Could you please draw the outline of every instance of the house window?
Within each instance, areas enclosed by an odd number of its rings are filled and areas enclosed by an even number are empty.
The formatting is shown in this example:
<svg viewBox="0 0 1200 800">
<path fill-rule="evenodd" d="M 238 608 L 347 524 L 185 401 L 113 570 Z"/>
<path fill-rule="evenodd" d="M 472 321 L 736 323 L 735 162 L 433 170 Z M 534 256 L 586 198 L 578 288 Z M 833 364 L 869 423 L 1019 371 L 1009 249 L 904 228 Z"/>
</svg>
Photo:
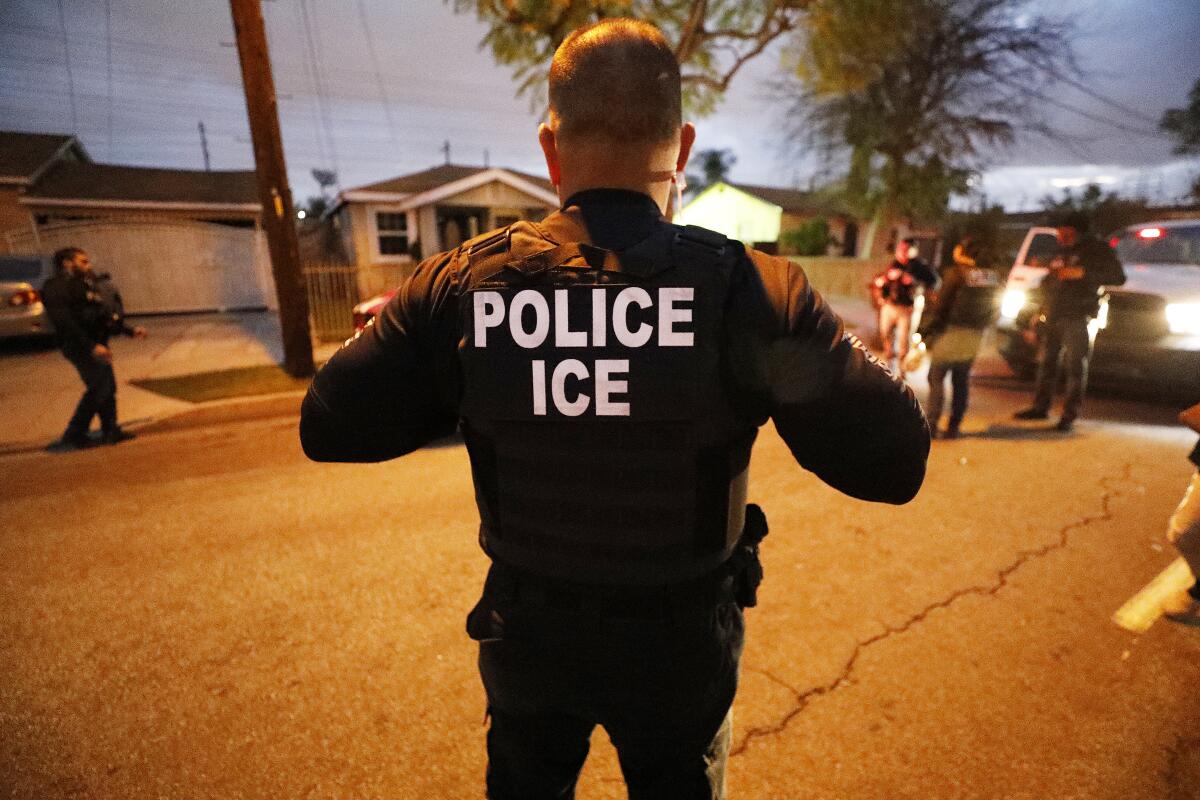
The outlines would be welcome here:
<svg viewBox="0 0 1200 800">
<path fill-rule="evenodd" d="M 408 225 L 407 214 L 403 212 L 377 212 L 375 216 L 378 251 L 381 255 L 405 255 L 409 253 Z"/>
</svg>

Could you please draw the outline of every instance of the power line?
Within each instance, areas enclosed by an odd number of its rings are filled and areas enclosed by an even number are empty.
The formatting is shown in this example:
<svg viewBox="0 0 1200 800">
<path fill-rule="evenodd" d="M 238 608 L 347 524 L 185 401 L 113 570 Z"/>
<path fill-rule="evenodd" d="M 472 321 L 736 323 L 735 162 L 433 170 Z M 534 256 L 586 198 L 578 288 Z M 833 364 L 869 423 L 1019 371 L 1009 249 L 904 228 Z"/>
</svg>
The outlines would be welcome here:
<svg viewBox="0 0 1200 800">
<path fill-rule="evenodd" d="M 106 63 L 107 85 L 107 140 L 106 138 L 108 158 L 113 158 L 113 74 L 111 25 L 112 17 L 111 0 L 105 0 Z"/>
<path fill-rule="evenodd" d="M 330 151 L 330 159 L 334 172 L 338 171 L 337 149 L 331 121 L 326 106 L 326 95 L 323 82 L 320 59 L 320 52 L 309 14 L 307 0 L 300 0 L 299 6 L 303 23 L 304 33 L 316 89 L 318 111 Z M 319 36 L 319 28 L 316 35 Z"/>
<path fill-rule="evenodd" d="M 1150 138 L 1165 138 L 1163 132 L 1130 126 L 1092 113 L 1066 102 L 1051 97 L 1031 87 L 1020 85 L 1016 82 L 996 74 L 993 79 L 1049 104 L 1095 122 L 1108 125 L 1114 128 Z"/>
<path fill-rule="evenodd" d="M 395 128 L 395 124 L 392 114 L 391 106 L 386 93 L 383 81 L 365 5 L 363 0 L 358 0 L 357 6 L 360 19 L 365 34 L 368 52 L 380 98 L 394 144 L 399 150 L 399 143 Z"/>
<path fill-rule="evenodd" d="M 75 101 L 75 91 L 70 52 L 68 42 L 65 14 L 62 0 L 58 0 L 57 4 L 62 35 L 63 47 L 66 68 L 68 79 L 69 91 L 71 99 L 72 133 L 78 130 L 78 118 Z"/>
</svg>

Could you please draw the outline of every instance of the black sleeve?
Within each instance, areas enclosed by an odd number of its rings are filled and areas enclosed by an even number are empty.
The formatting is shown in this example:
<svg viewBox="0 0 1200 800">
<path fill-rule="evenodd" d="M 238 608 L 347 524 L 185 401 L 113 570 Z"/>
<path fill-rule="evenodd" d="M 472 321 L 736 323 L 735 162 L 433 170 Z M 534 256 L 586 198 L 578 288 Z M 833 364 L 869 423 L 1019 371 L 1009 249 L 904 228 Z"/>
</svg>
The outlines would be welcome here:
<svg viewBox="0 0 1200 800">
<path fill-rule="evenodd" d="M 64 350 L 70 352 L 87 353 L 91 351 L 97 342 L 87 333 L 79 318 L 80 299 L 72 296 L 73 285 L 62 277 L 54 277 L 47 281 L 42 290 L 42 300 Z"/>
<path fill-rule="evenodd" d="M 932 289 L 938 285 L 938 276 L 930 266 L 920 259 L 915 259 L 911 265 L 911 270 L 914 278 L 923 283 L 927 289 Z"/>
<path fill-rule="evenodd" d="M 834 488 L 858 499 L 902 504 L 914 498 L 923 481 L 930 442 L 926 419 L 910 387 L 895 378 L 855 336 L 846 333 L 842 321 L 812 287 L 801 269 L 789 261 L 753 252 L 754 278 L 760 281 L 772 332 L 762 342 L 771 418 L 798 463 Z"/>
<path fill-rule="evenodd" d="M 1125 284 L 1126 276 L 1122 266 L 1112 249 L 1105 243 L 1098 240 L 1092 240 L 1083 261 L 1089 282 L 1093 283 L 1097 288 L 1101 286 L 1119 286 Z"/>
<path fill-rule="evenodd" d="M 458 335 L 456 252 L 438 255 L 422 263 L 368 327 L 342 347 L 317 373 L 301 406 L 300 437 L 304 453 L 315 461 L 376 462 L 404 455 L 433 440 L 454 433 L 458 417 Z"/>
<path fill-rule="evenodd" d="M 933 302 L 926 307 L 922 313 L 917 332 L 924 338 L 935 337 L 944 331 L 948 323 L 949 315 L 959 289 L 962 283 L 962 278 L 958 269 L 952 269 L 945 275 L 940 289 L 934 297 Z"/>
</svg>

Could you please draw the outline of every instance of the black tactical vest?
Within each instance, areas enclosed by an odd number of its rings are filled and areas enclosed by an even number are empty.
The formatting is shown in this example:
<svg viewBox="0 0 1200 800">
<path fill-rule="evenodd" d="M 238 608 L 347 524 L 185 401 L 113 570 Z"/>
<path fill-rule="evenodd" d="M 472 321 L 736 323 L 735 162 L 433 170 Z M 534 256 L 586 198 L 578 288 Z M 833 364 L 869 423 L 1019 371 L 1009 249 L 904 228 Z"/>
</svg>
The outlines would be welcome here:
<svg viewBox="0 0 1200 800">
<path fill-rule="evenodd" d="M 952 308 L 948 310 L 947 320 L 948 324 L 977 329 L 984 329 L 993 322 L 999 307 L 999 278 L 995 270 L 981 267 L 957 267 L 963 271 L 963 282 L 956 294 Z"/>
<path fill-rule="evenodd" d="M 543 238 L 534 226 L 521 222 L 465 246 L 468 263 L 460 273 L 463 334 L 460 349 L 464 386 L 461 413 L 481 518 L 481 544 L 499 562 L 537 574 L 589 584 L 652 585 L 688 580 L 714 569 L 730 555 L 743 527 L 748 463 L 756 428 L 733 412 L 725 372 L 723 338 L 731 275 L 740 263 L 740 249 L 716 233 L 664 223 L 644 241 L 617 253 L 583 243 L 556 244 Z"/>
</svg>

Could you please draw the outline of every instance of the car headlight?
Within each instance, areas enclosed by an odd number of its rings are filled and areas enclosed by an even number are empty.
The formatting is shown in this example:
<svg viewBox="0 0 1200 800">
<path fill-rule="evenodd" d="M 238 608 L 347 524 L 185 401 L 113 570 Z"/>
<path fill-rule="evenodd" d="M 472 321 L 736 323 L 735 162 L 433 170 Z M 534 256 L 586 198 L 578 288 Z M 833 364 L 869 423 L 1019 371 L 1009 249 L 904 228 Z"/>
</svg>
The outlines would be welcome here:
<svg viewBox="0 0 1200 800">
<path fill-rule="evenodd" d="M 1027 298 L 1027 291 L 1016 289 L 1005 291 L 1002 299 L 1000 311 L 1001 316 L 1007 319 L 1015 319 L 1026 304 Z"/>
<path fill-rule="evenodd" d="M 1177 304 L 1167 304 L 1166 309 L 1166 316 L 1170 333 L 1200 336 L 1200 303 L 1179 303 Z"/>
</svg>

